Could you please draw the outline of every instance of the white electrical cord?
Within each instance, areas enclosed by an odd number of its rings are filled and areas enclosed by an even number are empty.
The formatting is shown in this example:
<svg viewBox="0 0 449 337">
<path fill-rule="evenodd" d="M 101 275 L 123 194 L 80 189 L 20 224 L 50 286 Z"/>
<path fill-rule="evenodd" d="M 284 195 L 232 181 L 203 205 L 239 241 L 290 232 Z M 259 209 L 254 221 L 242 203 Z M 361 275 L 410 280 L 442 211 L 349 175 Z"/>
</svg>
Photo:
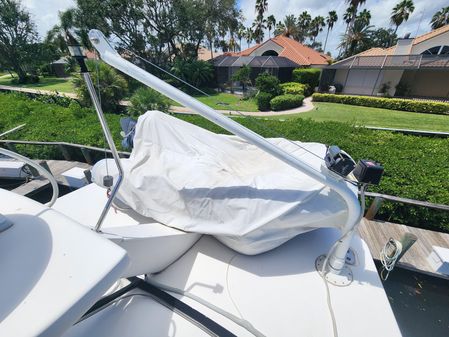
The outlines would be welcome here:
<svg viewBox="0 0 449 337">
<path fill-rule="evenodd" d="M 393 270 L 398 259 L 402 252 L 402 243 L 397 240 L 390 238 L 383 248 L 380 254 L 380 260 L 383 266 L 380 274 L 383 281 L 387 280 L 390 272 Z M 385 273 L 386 270 L 386 275 Z"/>
<path fill-rule="evenodd" d="M 266 337 L 258 330 L 248 321 L 244 319 L 240 318 L 229 312 L 224 310 L 205 300 L 189 292 L 176 288 L 154 281 L 150 277 L 146 277 L 145 281 L 150 284 L 160 289 L 187 297 L 205 306 L 223 316 L 227 318 L 245 329 L 252 334 L 257 337 Z"/>
</svg>

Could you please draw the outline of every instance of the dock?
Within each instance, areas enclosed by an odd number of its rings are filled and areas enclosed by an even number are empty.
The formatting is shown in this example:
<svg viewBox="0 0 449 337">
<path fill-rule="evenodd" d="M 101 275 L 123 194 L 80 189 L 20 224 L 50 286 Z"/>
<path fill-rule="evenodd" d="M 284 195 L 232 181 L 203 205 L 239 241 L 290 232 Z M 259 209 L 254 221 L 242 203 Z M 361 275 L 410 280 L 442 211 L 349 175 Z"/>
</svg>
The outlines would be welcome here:
<svg viewBox="0 0 449 337">
<path fill-rule="evenodd" d="M 449 234 L 407 226 L 399 224 L 377 220 L 369 220 L 364 217 L 358 229 L 359 234 L 367 244 L 374 259 L 379 260 L 381 251 L 386 242 L 391 238 L 400 240 L 405 233 L 410 233 L 416 235 L 418 239 L 412 247 L 406 253 L 398 263 L 397 266 L 414 271 L 449 280 L 449 276 L 438 272 L 434 268 L 429 262 L 428 258 L 432 251 L 432 245 L 449 249 Z M 60 185 L 70 186 L 66 179 L 62 174 L 76 167 L 83 169 L 88 169 L 92 166 L 83 162 L 61 160 L 48 160 L 46 162 L 52 174 Z M 49 182 L 42 177 L 38 177 L 20 186 L 12 191 L 22 195 L 31 195 L 40 191 L 49 186 Z M 366 215 L 375 216 L 373 212 L 368 211 Z"/>
<path fill-rule="evenodd" d="M 359 233 L 369 247 L 374 259 L 380 260 L 380 252 L 387 241 L 391 238 L 398 240 L 407 232 L 416 235 L 418 239 L 410 249 L 405 254 L 397 264 L 397 266 L 414 271 L 449 280 L 449 276 L 438 272 L 432 267 L 427 258 L 432 253 L 432 246 L 437 246 L 449 249 L 449 234 L 407 226 L 399 224 L 375 220 L 367 220 L 364 217 L 358 229 Z"/>
<path fill-rule="evenodd" d="M 46 163 L 50 171 L 57 181 L 59 185 L 69 186 L 69 184 L 64 176 L 62 176 L 63 173 L 73 168 L 78 167 L 83 169 L 87 169 L 91 167 L 89 164 L 84 163 L 75 161 L 53 160 L 47 160 Z M 37 177 L 29 182 L 21 185 L 11 191 L 26 196 L 40 191 L 50 185 L 49 181 L 42 177 Z"/>
</svg>

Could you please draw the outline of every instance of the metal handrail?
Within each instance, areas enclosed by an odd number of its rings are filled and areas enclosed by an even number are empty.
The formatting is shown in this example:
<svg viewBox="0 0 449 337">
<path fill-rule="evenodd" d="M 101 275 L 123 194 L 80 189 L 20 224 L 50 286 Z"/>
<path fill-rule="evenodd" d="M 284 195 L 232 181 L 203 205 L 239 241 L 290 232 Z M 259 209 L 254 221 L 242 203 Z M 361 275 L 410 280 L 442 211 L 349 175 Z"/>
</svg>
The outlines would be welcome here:
<svg viewBox="0 0 449 337">
<path fill-rule="evenodd" d="M 341 196 L 348 208 L 348 214 L 346 222 L 343 229 L 345 236 L 337 244 L 330 255 L 328 264 L 330 273 L 340 273 L 344 266 L 347 252 L 350 246 L 353 230 L 360 222 L 362 215 L 361 207 L 357 197 L 344 180 L 327 174 L 313 168 L 306 163 L 277 146 L 258 134 L 250 130 L 233 120 L 217 112 L 208 106 L 195 99 L 176 88 L 122 58 L 112 46 L 108 42 L 103 34 L 97 30 L 91 30 L 89 33 L 90 40 L 93 46 L 99 53 L 103 61 L 148 86 L 183 105 L 190 108 L 217 125 L 249 142 L 290 166 L 302 172 L 313 179 L 329 187 Z"/>
</svg>

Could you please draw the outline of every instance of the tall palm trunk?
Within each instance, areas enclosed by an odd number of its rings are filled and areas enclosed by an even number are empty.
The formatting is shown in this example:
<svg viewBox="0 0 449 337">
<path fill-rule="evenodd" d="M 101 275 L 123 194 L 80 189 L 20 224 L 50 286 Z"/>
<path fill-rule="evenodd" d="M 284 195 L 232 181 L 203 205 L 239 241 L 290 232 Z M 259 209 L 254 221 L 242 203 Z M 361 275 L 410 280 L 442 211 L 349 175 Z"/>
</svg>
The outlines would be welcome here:
<svg viewBox="0 0 449 337">
<path fill-rule="evenodd" d="M 330 30 L 330 28 L 328 27 L 325 41 L 323 49 L 324 53 L 326 50 L 327 43 Z"/>
</svg>

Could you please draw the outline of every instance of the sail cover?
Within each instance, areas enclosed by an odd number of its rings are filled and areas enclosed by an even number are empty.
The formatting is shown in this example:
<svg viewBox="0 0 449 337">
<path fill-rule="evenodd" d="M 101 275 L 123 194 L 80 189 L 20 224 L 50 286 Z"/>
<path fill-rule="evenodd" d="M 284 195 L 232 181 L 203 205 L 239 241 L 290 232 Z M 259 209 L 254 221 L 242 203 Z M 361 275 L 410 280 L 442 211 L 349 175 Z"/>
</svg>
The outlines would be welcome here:
<svg viewBox="0 0 449 337">
<path fill-rule="evenodd" d="M 119 191 L 118 198 L 139 213 L 172 227 L 187 231 L 213 235 L 223 243 L 244 254 L 256 254 L 272 249 L 299 234 L 320 227 L 342 227 L 347 217 L 347 207 L 339 195 L 311 178 L 236 136 L 216 134 L 158 111 L 150 111 L 139 117 L 134 138 L 134 148 L 129 159 L 124 163 L 125 179 Z M 317 170 L 327 172 L 322 160 L 325 156 L 326 146 L 318 143 L 298 143 L 301 147 L 286 139 L 274 138 L 268 140 L 302 160 Z"/>
</svg>

